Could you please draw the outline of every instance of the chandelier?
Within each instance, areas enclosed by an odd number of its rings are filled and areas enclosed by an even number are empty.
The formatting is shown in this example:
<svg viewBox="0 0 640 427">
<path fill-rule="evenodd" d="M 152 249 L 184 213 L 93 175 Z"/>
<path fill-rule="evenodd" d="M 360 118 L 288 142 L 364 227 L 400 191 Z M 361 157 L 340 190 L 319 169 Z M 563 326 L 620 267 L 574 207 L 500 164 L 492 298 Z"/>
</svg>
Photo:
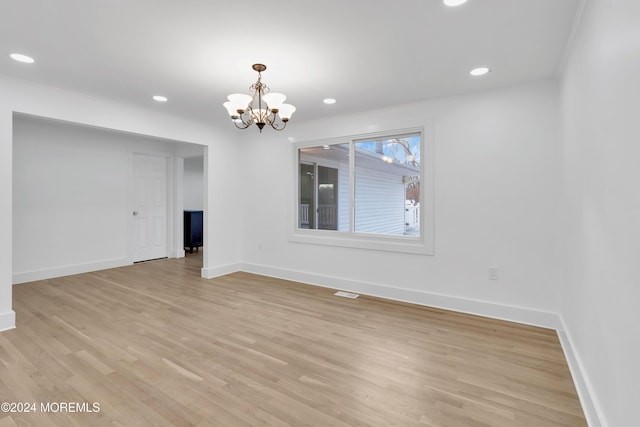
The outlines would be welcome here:
<svg viewBox="0 0 640 427">
<path fill-rule="evenodd" d="M 228 101 L 223 104 L 230 116 L 236 127 L 240 129 L 245 129 L 255 123 L 261 132 L 265 125 L 269 125 L 274 129 L 279 131 L 283 130 L 292 115 L 296 109 L 293 105 L 284 103 L 286 96 L 280 93 L 271 93 L 269 87 L 261 81 L 261 72 L 266 71 L 266 66 L 262 64 L 253 64 L 252 69 L 258 72 L 258 81 L 249 87 L 254 94 L 250 95 L 237 93 L 227 96 Z"/>
</svg>

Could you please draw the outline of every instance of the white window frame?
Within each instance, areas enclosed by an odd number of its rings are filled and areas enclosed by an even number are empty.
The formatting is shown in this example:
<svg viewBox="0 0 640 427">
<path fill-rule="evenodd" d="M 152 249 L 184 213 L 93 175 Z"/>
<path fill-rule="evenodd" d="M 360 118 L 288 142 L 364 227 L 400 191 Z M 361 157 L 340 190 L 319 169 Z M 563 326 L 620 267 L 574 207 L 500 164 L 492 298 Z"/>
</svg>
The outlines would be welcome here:
<svg viewBox="0 0 640 427">
<path fill-rule="evenodd" d="M 323 158 L 309 157 L 308 159 L 301 162 L 298 158 L 299 163 L 298 166 L 303 163 L 309 165 L 313 165 L 316 172 L 318 169 L 318 167 L 323 167 L 335 169 L 338 171 L 338 178 L 339 180 L 342 173 L 339 163 L 324 159 Z M 317 189 L 316 187 L 315 194 L 315 206 L 317 206 L 318 198 Z M 298 227 L 299 222 L 299 218 L 296 216 L 296 227 Z M 314 215 L 314 222 L 317 222 L 317 216 Z M 332 231 L 334 232 L 339 230 L 324 230 L 327 231 Z M 299 182 L 299 177 L 297 174 L 296 178 Z M 296 203 L 296 209 L 299 207 Z M 299 215 L 299 209 L 296 214 Z M 298 186 L 297 192 L 300 191 Z M 299 168 L 298 173 L 299 175 Z"/>
<path fill-rule="evenodd" d="M 292 242 L 402 253 L 429 255 L 434 255 L 434 150 L 433 125 L 346 136 L 319 140 L 303 141 L 292 144 L 292 156 L 293 172 L 291 194 L 292 203 L 290 212 L 288 240 Z M 304 148 L 338 144 L 348 144 L 353 147 L 352 143 L 364 140 L 398 137 L 407 134 L 420 134 L 421 138 L 420 205 L 420 236 L 402 236 L 354 232 L 354 208 L 355 156 L 351 154 L 349 163 L 350 185 L 350 227 L 349 231 L 302 229 L 298 227 L 299 197 L 299 150 Z"/>
</svg>

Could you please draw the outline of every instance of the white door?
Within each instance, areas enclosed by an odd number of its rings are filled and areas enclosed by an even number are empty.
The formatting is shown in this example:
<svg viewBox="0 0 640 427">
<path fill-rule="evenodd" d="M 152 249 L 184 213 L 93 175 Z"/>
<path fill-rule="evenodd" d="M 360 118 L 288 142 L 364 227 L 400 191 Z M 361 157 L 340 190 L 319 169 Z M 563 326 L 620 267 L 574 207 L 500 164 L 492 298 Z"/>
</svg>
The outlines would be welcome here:
<svg viewBox="0 0 640 427">
<path fill-rule="evenodd" d="M 134 224 L 134 262 L 166 257 L 167 253 L 167 157 L 142 154 L 134 154 L 133 164 L 134 168 L 134 204 L 133 208 Z"/>
</svg>

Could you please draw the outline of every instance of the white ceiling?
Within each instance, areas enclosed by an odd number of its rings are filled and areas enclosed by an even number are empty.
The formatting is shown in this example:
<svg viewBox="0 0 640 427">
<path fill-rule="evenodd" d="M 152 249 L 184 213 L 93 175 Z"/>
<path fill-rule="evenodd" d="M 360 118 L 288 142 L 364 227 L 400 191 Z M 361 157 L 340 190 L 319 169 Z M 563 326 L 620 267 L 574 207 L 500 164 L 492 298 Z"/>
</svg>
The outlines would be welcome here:
<svg viewBox="0 0 640 427">
<path fill-rule="evenodd" d="M 285 93 L 298 110 L 291 121 L 386 106 L 553 77 L 563 58 L 580 0 L 472 0 L 457 9 L 444 6 L 441 0 L 280 0 L 275 2 L 192 0 L 5 0 L 0 3 L 0 74 L 136 104 L 211 123 L 232 126 L 222 104 L 231 92 L 246 92 L 257 76 L 250 66 L 257 61 L 268 65 L 262 79 L 273 91 Z M 36 63 L 29 65 L 12 61 L 8 55 L 14 51 L 35 57 Z M 484 64 L 494 70 L 485 77 L 470 78 L 468 70 Z M 170 100 L 163 105 L 150 100 L 152 95 L 163 94 Z M 339 100 L 333 107 L 322 103 L 325 96 Z"/>
</svg>

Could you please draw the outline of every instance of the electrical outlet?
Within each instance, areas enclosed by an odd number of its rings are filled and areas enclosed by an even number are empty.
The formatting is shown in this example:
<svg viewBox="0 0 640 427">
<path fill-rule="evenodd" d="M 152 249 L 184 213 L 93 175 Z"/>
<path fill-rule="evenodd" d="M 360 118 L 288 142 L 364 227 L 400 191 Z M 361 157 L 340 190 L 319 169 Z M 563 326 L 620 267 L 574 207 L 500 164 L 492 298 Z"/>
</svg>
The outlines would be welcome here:
<svg viewBox="0 0 640 427">
<path fill-rule="evenodd" d="M 498 280 L 499 278 L 499 272 L 498 267 L 494 266 L 489 266 L 488 269 L 488 279 L 491 280 Z"/>
</svg>

